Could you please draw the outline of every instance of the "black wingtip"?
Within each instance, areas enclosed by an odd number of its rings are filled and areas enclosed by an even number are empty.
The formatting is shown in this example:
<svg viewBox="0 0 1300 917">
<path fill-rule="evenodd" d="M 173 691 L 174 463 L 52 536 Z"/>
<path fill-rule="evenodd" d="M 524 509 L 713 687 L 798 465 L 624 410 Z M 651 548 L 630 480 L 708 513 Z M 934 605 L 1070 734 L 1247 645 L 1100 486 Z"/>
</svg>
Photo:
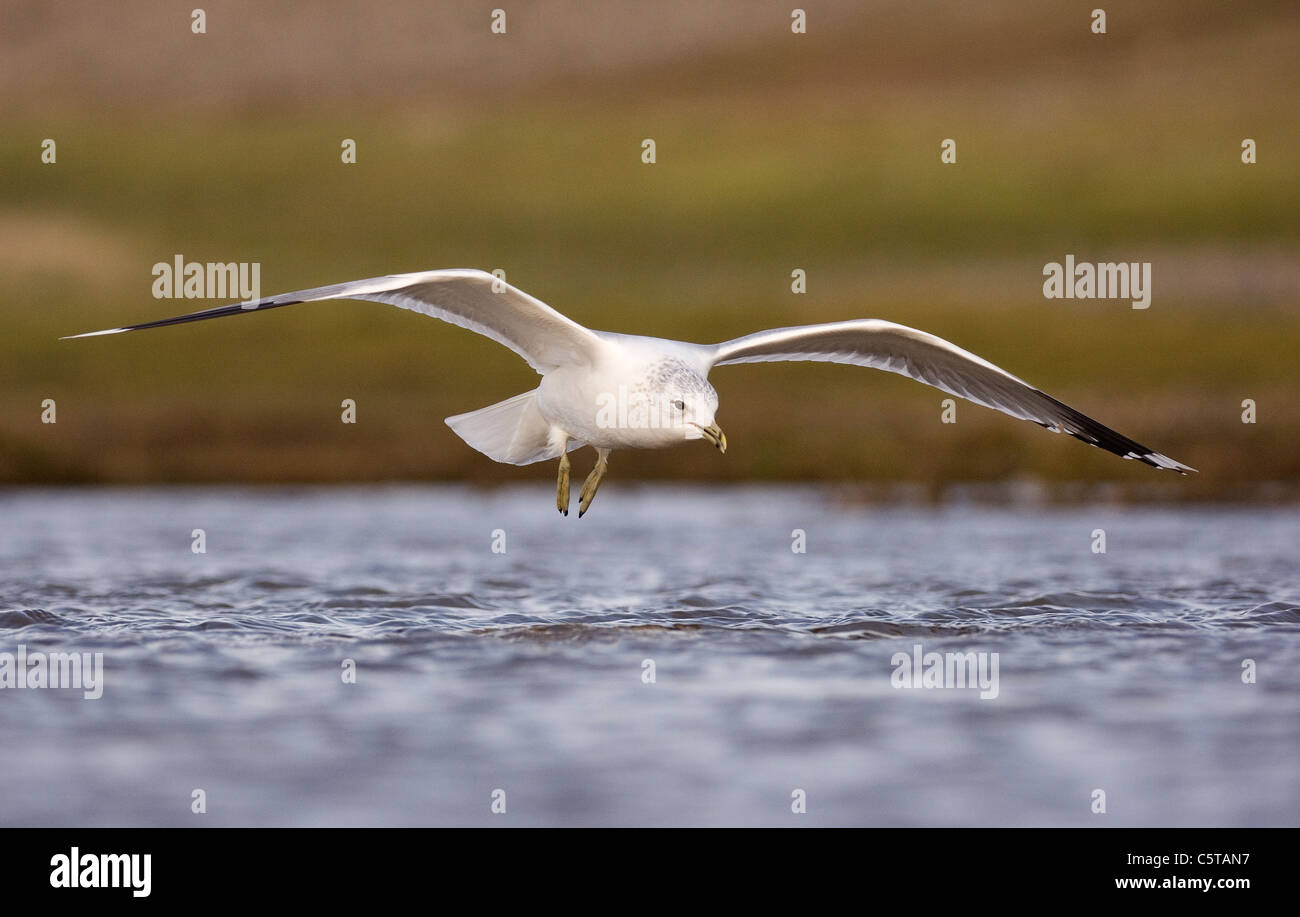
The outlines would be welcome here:
<svg viewBox="0 0 1300 917">
<path fill-rule="evenodd" d="M 1126 459 L 1139 461 L 1151 467 L 1161 470 L 1171 470 L 1181 475 L 1196 473 L 1196 469 L 1168 457 L 1127 437 L 1040 391 L 1061 413 L 1074 430 L 1051 424 L 1039 424 L 1047 428 L 1067 433 L 1072 437 Z"/>
<path fill-rule="evenodd" d="M 98 331 L 61 337 L 60 340 L 65 340 L 115 334 L 223 317 L 250 313 L 293 304 L 304 301 L 299 299 L 284 299 L 274 297 L 250 302 L 241 302 L 163 319 Z"/>
</svg>

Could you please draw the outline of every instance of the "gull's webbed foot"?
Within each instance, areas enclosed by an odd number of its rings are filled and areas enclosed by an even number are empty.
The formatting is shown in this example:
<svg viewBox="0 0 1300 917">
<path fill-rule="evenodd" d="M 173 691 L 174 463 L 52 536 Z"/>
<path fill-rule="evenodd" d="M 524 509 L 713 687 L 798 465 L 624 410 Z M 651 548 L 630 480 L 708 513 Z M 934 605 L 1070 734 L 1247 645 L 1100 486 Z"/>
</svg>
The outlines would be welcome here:
<svg viewBox="0 0 1300 917">
<path fill-rule="evenodd" d="M 567 452 L 562 452 L 560 458 L 557 485 L 557 508 L 562 515 L 568 516 L 570 499 L 569 488 L 570 464 Z"/>
<path fill-rule="evenodd" d="M 606 469 L 609 450 L 605 449 L 598 449 L 598 461 L 584 483 L 580 496 L 579 519 L 583 516 L 588 509 L 597 491 Z"/>
</svg>

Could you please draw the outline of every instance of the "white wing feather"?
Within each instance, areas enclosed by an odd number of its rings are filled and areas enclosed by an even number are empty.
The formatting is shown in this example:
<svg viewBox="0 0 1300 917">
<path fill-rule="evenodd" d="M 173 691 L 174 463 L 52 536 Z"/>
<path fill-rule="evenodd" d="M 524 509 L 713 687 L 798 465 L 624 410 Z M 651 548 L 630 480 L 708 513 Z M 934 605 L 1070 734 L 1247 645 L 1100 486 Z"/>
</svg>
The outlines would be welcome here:
<svg viewBox="0 0 1300 917">
<path fill-rule="evenodd" d="M 937 336 L 888 321 L 867 319 L 764 331 L 712 346 L 711 365 L 775 361 L 816 361 L 860 365 L 904 375 L 948 393 L 1070 435 L 1128 459 L 1136 459 L 1154 467 L 1186 473 L 1195 470 L 1146 447 L 1097 422 L 989 362 Z"/>
<path fill-rule="evenodd" d="M 247 313 L 299 303 L 341 299 L 370 300 L 425 314 L 476 332 L 510 348 L 541 374 L 561 365 L 589 364 L 600 344 L 595 334 L 537 299 L 505 283 L 493 275 L 479 270 L 457 269 L 384 276 L 304 290 L 128 326 L 69 336 L 75 338 L 104 335 Z"/>
</svg>

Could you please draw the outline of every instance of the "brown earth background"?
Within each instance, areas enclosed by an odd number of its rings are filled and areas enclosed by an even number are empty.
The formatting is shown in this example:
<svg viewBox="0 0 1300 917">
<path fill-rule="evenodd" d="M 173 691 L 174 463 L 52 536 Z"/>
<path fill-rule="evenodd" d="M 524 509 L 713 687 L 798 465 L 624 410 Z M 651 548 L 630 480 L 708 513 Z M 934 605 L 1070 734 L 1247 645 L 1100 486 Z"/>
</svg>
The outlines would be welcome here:
<svg viewBox="0 0 1300 917">
<path fill-rule="evenodd" d="M 1090 32 L 1091 3 L 806 3 L 808 34 L 791 33 L 791 3 L 206 3 L 206 34 L 191 33 L 190 4 L 9 2 L 0 15 L 0 483 L 319 482 L 399 480 L 551 481 L 553 466 L 501 467 L 465 446 L 441 421 L 536 386 L 536 374 L 498 344 L 426 318 L 375 304 L 338 302 L 116 337 L 59 343 L 58 336 L 176 314 L 216 303 L 153 299 L 151 267 L 157 261 L 259 261 L 264 295 L 372 275 L 445 267 L 502 268 L 510 281 L 590 327 L 707 342 L 768 327 L 861 317 L 888 318 L 950 338 L 1119 430 L 1202 471 L 1184 481 L 963 402 L 955 424 L 940 424 L 941 393 L 902 378 L 852 367 L 778 364 L 722 368 L 713 375 L 731 448 L 724 458 L 706 447 L 614 456 L 610 470 L 627 479 L 839 481 L 876 493 L 942 493 L 956 485 L 993 482 L 1060 492 L 1179 499 L 1295 499 L 1298 487 L 1300 232 L 1300 7 L 1293 3 L 1155 2 L 1108 8 L 1107 35 Z M 1042 266 L 1070 254 L 1083 261 L 1152 261 L 1152 305 L 1043 298 Z M 490 33 L 491 7 L 507 10 L 507 34 Z M 358 424 L 340 423 L 342 399 L 356 399 Z M 957 141 L 957 164 L 939 163 L 943 138 Z M 340 162 L 342 139 L 356 139 L 357 164 Z M 1258 163 L 1241 163 L 1242 139 L 1257 141 Z M 793 269 L 807 271 L 807 294 L 790 292 Z M 657 163 L 641 163 L 642 139 L 656 140 Z M 43 139 L 56 140 L 57 163 L 41 163 Z M 43 400 L 56 401 L 57 424 L 41 423 Z M 1258 423 L 1241 423 L 1243 399 L 1255 401 Z"/>
</svg>

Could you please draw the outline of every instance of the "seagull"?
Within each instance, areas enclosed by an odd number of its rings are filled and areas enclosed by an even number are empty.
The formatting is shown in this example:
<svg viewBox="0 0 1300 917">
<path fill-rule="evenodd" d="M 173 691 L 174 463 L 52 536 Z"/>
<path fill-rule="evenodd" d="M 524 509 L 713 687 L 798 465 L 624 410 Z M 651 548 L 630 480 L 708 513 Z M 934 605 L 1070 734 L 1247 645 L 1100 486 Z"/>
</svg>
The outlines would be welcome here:
<svg viewBox="0 0 1300 917">
<path fill-rule="evenodd" d="M 497 462 L 522 465 L 559 458 L 556 508 L 567 517 L 570 505 L 568 453 L 589 444 L 598 457 L 580 492 L 579 518 L 588 510 L 606 471 L 609 454 L 615 449 L 657 449 L 700 438 L 725 453 L 728 440 L 716 421 L 718 395 L 707 379 L 714 366 L 775 361 L 820 361 L 864 366 L 904 375 L 947 393 L 1069 435 L 1127 459 L 1186 475 L 1193 469 L 1116 432 L 991 363 L 933 334 L 884 320 L 862 319 L 764 330 L 715 345 L 590 330 L 491 273 L 467 268 L 390 275 L 282 294 L 143 323 L 68 336 L 61 340 L 107 335 L 249 313 L 301 303 L 351 299 L 384 303 L 439 319 L 486 336 L 515 352 L 542 376 L 537 388 L 493 405 L 444 420 L 470 446 Z"/>
</svg>

